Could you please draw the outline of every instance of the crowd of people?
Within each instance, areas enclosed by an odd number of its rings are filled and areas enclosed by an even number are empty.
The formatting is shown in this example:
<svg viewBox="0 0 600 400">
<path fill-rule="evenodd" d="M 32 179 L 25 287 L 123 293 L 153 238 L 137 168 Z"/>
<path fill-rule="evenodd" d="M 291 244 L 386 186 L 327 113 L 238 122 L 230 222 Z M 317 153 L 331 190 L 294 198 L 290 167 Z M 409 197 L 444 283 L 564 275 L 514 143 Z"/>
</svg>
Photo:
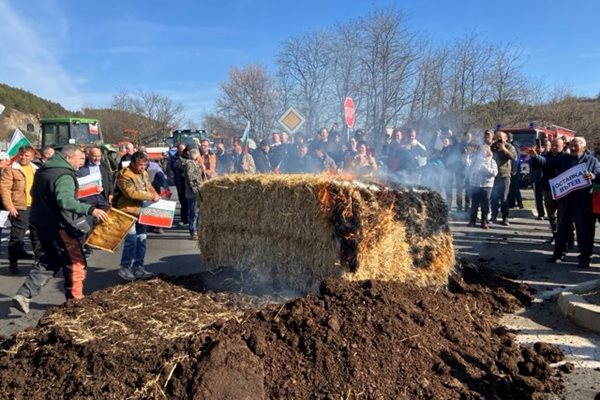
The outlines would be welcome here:
<svg viewBox="0 0 600 400">
<path fill-rule="evenodd" d="M 415 129 L 395 129 L 384 137 L 378 150 L 368 142 L 364 131 L 358 130 L 350 137 L 343 137 L 338 131 L 321 128 L 313 138 L 298 133 L 291 138 L 284 132 L 273 132 L 271 140 L 263 139 L 250 152 L 241 138 L 233 139 L 229 150 L 222 140 L 213 149 L 209 140 L 179 145 L 163 164 L 150 160 L 143 147 L 136 149 L 133 144 L 127 145 L 125 154 L 114 164 L 119 166 L 116 175 L 105 162 L 100 148 L 91 147 L 84 150 L 70 144 L 56 152 L 50 147 L 38 153 L 31 146 L 23 146 L 11 164 L 7 154 L 0 151 L 0 197 L 11 222 L 8 256 L 10 274 L 19 275 L 19 259 L 34 259 L 34 265 L 14 299 L 18 309 L 28 312 L 30 299 L 61 269 L 65 277 L 65 294 L 67 298 L 82 298 L 87 260 L 91 251 L 84 243 L 94 224 L 107 219 L 107 211 L 112 207 L 138 218 L 144 203 L 171 197 L 168 176 L 174 181 L 181 209 L 179 225 L 188 228 L 190 240 L 198 240 L 198 197 L 203 182 L 222 174 L 285 173 L 322 173 L 350 175 L 356 177 L 375 177 L 400 183 L 426 186 L 443 194 L 448 207 L 465 213 L 468 225 L 486 230 L 493 224 L 509 225 L 510 206 L 523 207 L 518 181 L 519 150 L 508 133 L 488 130 L 477 136 L 468 131 L 457 137 L 449 130 L 438 130 L 426 144 L 420 142 Z M 556 138 L 531 150 L 529 159 L 539 220 L 548 218 L 555 248 L 550 262 L 562 261 L 576 239 L 580 250 L 579 266 L 589 268 L 593 247 L 595 219 L 592 210 L 592 195 L 589 187 L 577 190 L 557 200 L 551 197 L 549 180 L 577 164 L 585 163 L 589 182 L 600 183 L 600 164 L 595 156 L 587 150 L 585 138 L 577 137 L 567 143 L 565 138 Z M 125 236 L 118 275 L 128 281 L 154 276 L 144 265 L 147 232 L 163 233 L 162 229 L 149 227 L 137 222 Z M 78 179 L 92 174 L 101 178 L 101 192 L 82 198 L 77 197 Z M 24 240 L 28 232 L 34 253 L 25 252 Z"/>
</svg>

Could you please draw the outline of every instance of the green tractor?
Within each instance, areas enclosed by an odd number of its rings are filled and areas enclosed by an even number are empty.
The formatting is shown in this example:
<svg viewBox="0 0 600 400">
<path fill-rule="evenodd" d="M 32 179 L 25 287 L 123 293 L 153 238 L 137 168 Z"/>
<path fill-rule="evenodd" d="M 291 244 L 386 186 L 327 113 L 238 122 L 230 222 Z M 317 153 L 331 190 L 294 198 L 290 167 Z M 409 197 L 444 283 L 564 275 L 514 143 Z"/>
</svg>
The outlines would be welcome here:
<svg viewBox="0 0 600 400">
<path fill-rule="evenodd" d="M 90 118 L 68 117 L 54 117 L 52 118 L 43 118 L 40 120 L 41 126 L 41 141 L 42 147 L 51 146 L 58 150 L 69 143 L 83 147 L 97 146 L 102 150 L 103 156 L 103 161 L 112 173 L 117 170 L 116 157 L 117 151 L 110 145 L 105 145 L 103 139 L 102 133 L 99 120 Z"/>
<path fill-rule="evenodd" d="M 199 146 L 200 140 L 208 139 L 208 135 L 206 130 L 197 130 L 184 129 L 172 131 L 172 136 L 165 139 L 168 145 L 172 148 L 182 143 L 186 145 L 194 145 Z"/>
</svg>

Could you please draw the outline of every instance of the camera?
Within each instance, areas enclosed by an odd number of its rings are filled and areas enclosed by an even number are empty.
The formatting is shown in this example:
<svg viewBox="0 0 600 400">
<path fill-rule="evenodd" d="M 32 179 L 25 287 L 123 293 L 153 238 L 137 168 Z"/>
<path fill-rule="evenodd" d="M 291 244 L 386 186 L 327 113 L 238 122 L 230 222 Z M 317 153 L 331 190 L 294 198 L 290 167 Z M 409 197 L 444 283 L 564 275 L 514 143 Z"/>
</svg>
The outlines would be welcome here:
<svg viewBox="0 0 600 400">
<path fill-rule="evenodd" d="M 497 143 L 501 144 L 502 142 L 503 144 L 503 141 L 500 137 L 498 140 L 497 138 Z"/>
</svg>

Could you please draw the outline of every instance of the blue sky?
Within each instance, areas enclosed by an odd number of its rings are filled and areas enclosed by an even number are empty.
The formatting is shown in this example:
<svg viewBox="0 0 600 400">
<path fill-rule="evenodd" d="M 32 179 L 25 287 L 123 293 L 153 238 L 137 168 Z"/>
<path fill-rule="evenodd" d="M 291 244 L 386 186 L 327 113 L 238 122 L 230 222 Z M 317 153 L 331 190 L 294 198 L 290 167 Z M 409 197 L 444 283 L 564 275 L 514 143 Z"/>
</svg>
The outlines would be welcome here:
<svg viewBox="0 0 600 400">
<path fill-rule="evenodd" d="M 227 79 L 229 68 L 253 62 L 272 67 L 281 42 L 291 36 L 364 16 L 373 8 L 394 5 L 406 13 L 409 30 L 427 35 L 437 43 L 449 42 L 470 32 L 477 32 L 493 42 L 512 43 L 521 47 L 525 56 L 524 72 L 532 79 L 550 88 L 568 86 L 578 95 L 596 96 L 600 91 L 600 1 L 514 0 L 419 1 L 367 0 L 216 0 L 192 1 L 118 0 L 89 1 L 73 0 L 0 0 L 0 48 L 4 49 L 0 62 L 0 82 L 24 89 L 74 110 L 84 107 L 109 107 L 113 93 L 120 91 L 155 91 L 185 105 L 187 118 L 200 121 L 204 113 L 212 111 L 220 82 Z"/>
</svg>

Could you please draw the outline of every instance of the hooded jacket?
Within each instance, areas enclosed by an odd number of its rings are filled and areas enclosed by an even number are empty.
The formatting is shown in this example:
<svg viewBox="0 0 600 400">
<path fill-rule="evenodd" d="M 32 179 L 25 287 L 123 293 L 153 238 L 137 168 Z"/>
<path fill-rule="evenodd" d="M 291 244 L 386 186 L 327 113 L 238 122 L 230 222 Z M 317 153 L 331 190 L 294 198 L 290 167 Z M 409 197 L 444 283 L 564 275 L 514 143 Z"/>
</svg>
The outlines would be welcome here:
<svg viewBox="0 0 600 400">
<path fill-rule="evenodd" d="M 30 223 L 36 226 L 54 229 L 63 228 L 65 225 L 65 215 L 73 214 L 78 215 L 90 215 L 94 208 L 89 205 L 84 204 L 77 200 L 76 194 L 78 187 L 75 169 L 66 161 L 62 154 L 56 153 L 53 157 L 49 159 L 42 167 L 37 170 L 31 191 L 32 201 L 30 219 Z"/>
</svg>

